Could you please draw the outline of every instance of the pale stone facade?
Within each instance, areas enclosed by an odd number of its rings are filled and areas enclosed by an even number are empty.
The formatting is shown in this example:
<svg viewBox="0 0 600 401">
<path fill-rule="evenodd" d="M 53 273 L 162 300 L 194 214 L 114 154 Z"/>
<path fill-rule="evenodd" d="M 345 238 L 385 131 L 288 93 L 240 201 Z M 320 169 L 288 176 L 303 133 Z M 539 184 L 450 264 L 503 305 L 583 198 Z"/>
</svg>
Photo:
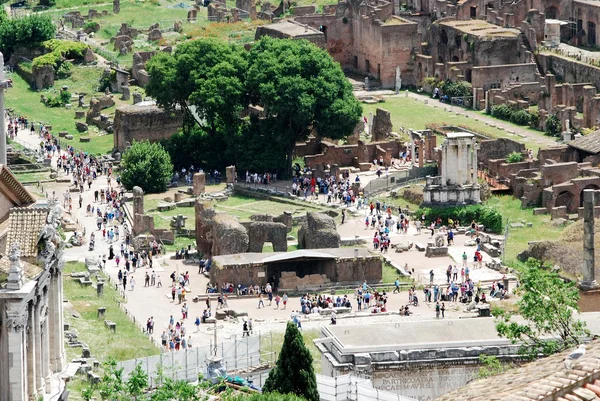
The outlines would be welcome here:
<svg viewBox="0 0 600 401">
<path fill-rule="evenodd" d="M 441 148 L 441 163 L 439 167 L 442 176 L 432 177 L 427 177 L 426 185 L 424 189 L 424 204 L 431 205 L 472 204 L 480 203 L 480 187 L 477 181 L 477 147 L 474 135 L 467 133 L 449 133 Z"/>
<path fill-rule="evenodd" d="M 65 364 L 63 309 L 62 258 L 63 242 L 57 231 L 61 221 L 61 210 L 58 203 L 43 201 L 32 205 L 14 208 L 0 217 L 8 228 L 0 234 L 9 249 L 1 249 L 0 273 L 8 273 L 5 279 L 0 279 L 0 401 L 35 400 L 51 391 L 50 380 L 54 373 L 63 371 Z M 12 196 L 6 196 L 15 204 L 29 203 L 33 199 L 18 182 L 11 182 L 0 174 L 0 181 L 10 187 Z"/>
</svg>

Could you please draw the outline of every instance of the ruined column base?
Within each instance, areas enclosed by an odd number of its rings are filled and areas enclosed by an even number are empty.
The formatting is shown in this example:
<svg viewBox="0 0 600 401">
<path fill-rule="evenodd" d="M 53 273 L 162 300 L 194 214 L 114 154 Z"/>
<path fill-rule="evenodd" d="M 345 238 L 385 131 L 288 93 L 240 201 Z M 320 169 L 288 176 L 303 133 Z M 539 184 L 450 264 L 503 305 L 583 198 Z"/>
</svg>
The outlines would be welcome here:
<svg viewBox="0 0 600 401">
<path fill-rule="evenodd" d="M 581 312 L 600 312 L 600 286 L 592 289 L 584 289 L 580 287 L 579 291 L 580 297 L 578 304 L 579 308 Z"/>
</svg>

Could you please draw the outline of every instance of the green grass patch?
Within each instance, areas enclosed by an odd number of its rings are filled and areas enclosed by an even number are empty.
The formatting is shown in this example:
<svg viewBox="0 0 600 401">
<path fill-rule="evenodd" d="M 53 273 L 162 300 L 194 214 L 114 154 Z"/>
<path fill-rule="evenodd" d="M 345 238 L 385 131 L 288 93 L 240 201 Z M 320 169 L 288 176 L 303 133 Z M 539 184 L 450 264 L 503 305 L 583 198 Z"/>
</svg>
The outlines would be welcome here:
<svg viewBox="0 0 600 401">
<path fill-rule="evenodd" d="M 48 170 L 49 171 L 39 172 L 23 173 L 13 172 L 17 179 L 22 183 L 31 183 L 39 181 L 48 180 L 50 175 L 50 171 Z"/>
<path fill-rule="evenodd" d="M 504 196 L 494 196 L 487 201 L 486 205 L 496 209 L 503 217 L 504 223 L 509 222 L 508 233 L 508 239 L 505 246 L 504 264 L 510 265 L 517 262 L 516 256 L 520 252 L 528 248 L 528 241 L 551 240 L 557 240 L 566 227 L 553 225 L 549 215 L 533 215 L 533 208 L 522 209 L 519 200 L 509 195 Z M 509 223 L 519 223 L 523 221 L 531 223 L 533 227 L 511 228 Z"/>
<path fill-rule="evenodd" d="M 119 361 L 160 354 L 160 350 L 148 338 L 137 325 L 132 322 L 119 307 L 119 303 L 122 299 L 109 282 L 104 286 L 104 294 L 103 298 L 97 298 L 94 287 L 83 287 L 68 276 L 72 272 L 86 271 L 84 263 L 67 262 L 64 269 L 64 296 L 82 317 L 76 319 L 69 311 L 65 309 L 65 322 L 70 324 L 71 329 L 75 329 L 78 334 L 78 338 L 89 346 L 92 353 L 102 362 L 108 357 L 112 357 Z M 105 319 L 113 321 L 117 324 L 117 333 L 113 334 L 105 327 L 103 319 L 97 319 L 97 311 L 98 307 L 106 307 Z M 80 356 L 81 349 L 67 347 L 67 355 L 69 359 Z"/>
<path fill-rule="evenodd" d="M 192 245 L 192 249 L 195 250 L 196 248 L 196 241 L 195 237 L 181 236 L 176 236 L 175 241 L 173 245 L 165 244 L 165 250 L 168 252 L 174 252 L 182 249 L 183 248 L 187 248 L 188 245 Z"/>
<path fill-rule="evenodd" d="M 317 329 L 313 329 L 309 330 L 305 330 L 301 331 L 302 336 L 305 344 L 309 350 L 313 359 L 312 363 L 315 373 L 321 373 L 321 354 L 314 343 L 313 340 L 320 338 L 320 331 Z M 262 353 L 266 353 L 275 352 L 279 356 L 284 339 L 284 332 L 272 332 L 261 336 L 260 349 Z"/>
<path fill-rule="evenodd" d="M 516 138 L 503 131 L 486 125 L 481 121 L 475 121 L 475 119 L 444 111 L 443 107 L 448 106 L 440 103 L 438 108 L 431 107 L 410 97 L 388 97 L 385 102 L 373 105 L 367 104 L 363 104 L 363 109 L 365 114 L 371 112 L 375 114 L 377 108 L 382 108 L 390 111 L 394 130 L 398 131 L 401 126 L 407 129 L 425 129 L 428 124 L 432 124 L 454 126 L 466 126 L 471 130 L 493 138 Z M 508 124 L 513 126 L 515 130 L 527 130 L 541 137 L 545 135 L 541 132 L 525 127 L 516 125 L 503 121 L 504 124 Z M 526 148 L 537 150 L 541 145 L 531 141 L 525 141 Z M 484 116 L 491 118 L 493 117 L 480 113 Z M 435 101 L 430 99 L 430 102 Z"/>
<path fill-rule="evenodd" d="M 40 96 L 44 91 L 39 92 L 31 90 L 30 85 L 17 74 L 12 74 L 13 88 L 6 93 L 6 107 L 14 110 L 15 114 L 27 116 L 31 121 L 44 123 L 52 126 L 52 131 L 56 136 L 59 131 L 66 131 L 75 136 L 73 140 L 67 140 L 60 138 L 63 142 L 82 150 L 94 154 L 101 154 L 109 152 L 113 147 L 114 143 L 113 134 L 102 135 L 93 129 L 82 135 L 91 137 L 91 141 L 87 143 L 78 142 L 81 135 L 76 131 L 74 117 L 76 100 L 71 110 L 64 108 L 52 108 L 44 106 L 40 101 Z M 102 72 L 99 68 L 90 67 L 74 66 L 72 76 L 67 79 L 55 81 L 55 88 L 59 88 L 64 85 L 68 86 L 71 93 L 84 92 L 89 94 L 93 92 L 91 88 L 96 85 Z M 105 114 L 114 114 L 114 108 L 103 110 Z M 85 101 L 90 101 L 88 96 Z"/>
</svg>

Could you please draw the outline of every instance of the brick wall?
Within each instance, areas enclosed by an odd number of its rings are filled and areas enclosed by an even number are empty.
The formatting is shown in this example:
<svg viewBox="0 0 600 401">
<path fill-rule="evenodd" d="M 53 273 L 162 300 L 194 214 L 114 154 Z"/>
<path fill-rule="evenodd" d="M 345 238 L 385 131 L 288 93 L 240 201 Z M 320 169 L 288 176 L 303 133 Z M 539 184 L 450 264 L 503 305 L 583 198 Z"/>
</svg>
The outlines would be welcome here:
<svg viewBox="0 0 600 401">
<path fill-rule="evenodd" d="M 122 151 L 126 148 L 126 143 L 130 144 L 135 140 L 139 141 L 147 139 L 153 142 L 168 138 L 180 129 L 182 125 L 182 116 L 181 112 L 167 111 L 161 109 L 156 106 L 140 106 L 132 105 L 117 108 L 114 121 L 114 147 Z"/>
</svg>

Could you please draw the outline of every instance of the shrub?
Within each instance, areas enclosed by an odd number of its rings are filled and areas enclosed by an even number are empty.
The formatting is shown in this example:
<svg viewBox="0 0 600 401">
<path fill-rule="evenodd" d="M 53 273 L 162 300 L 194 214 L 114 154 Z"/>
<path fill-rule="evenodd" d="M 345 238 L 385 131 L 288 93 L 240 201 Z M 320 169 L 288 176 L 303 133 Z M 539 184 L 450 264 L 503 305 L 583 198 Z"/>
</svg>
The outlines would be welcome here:
<svg viewBox="0 0 600 401">
<path fill-rule="evenodd" d="M 137 142 L 134 141 L 132 145 L 124 154 L 121 163 L 122 172 L 121 179 L 125 188 L 131 189 L 136 185 L 140 186 L 146 193 L 155 193 L 162 192 L 166 190 L 172 176 L 173 171 L 173 167 L 170 156 L 161 144 L 147 141 Z"/>
<path fill-rule="evenodd" d="M 510 121 L 515 124 L 520 125 L 529 125 L 530 119 L 530 114 L 525 110 L 520 109 L 520 110 L 513 111 L 510 117 Z"/>
<path fill-rule="evenodd" d="M 511 153 L 507 155 L 506 159 L 507 163 L 511 164 L 512 163 L 517 163 L 523 161 L 523 154 L 519 152 L 511 152 Z"/>
<path fill-rule="evenodd" d="M 100 26 L 99 23 L 93 21 L 89 21 L 85 23 L 83 27 L 83 30 L 88 33 L 92 32 L 96 32 L 100 30 Z"/>
<path fill-rule="evenodd" d="M 562 130 L 562 124 L 560 120 L 555 114 L 552 114 L 547 118 L 546 123 L 545 131 L 546 135 L 554 137 L 560 137 Z"/>
<path fill-rule="evenodd" d="M 65 63 L 64 61 L 56 71 L 56 73 L 59 79 L 64 79 L 72 75 L 72 70 L 71 72 L 72 63 L 67 61 Z"/>
<path fill-rule="evenodd" d="M 539 129 L 539 121 L 540 123 L 539 111 L 535 109 L 530 108 L 528 111 L 530 115 L 530 119 L 529 123 L 530 127 L 535 129 Z"/>
<path fill-rule="evenodd" d="M 514 123 L 520 125 L 528 125 L 531 123 L 532 115 L 529 111 L 520 109 L 518 110 L 511 109 L 508 105 L 504 104 L 492 106 L 491 112 L 492 116 L 496 118 Z M 539 115 L 537 117 L 539 120 Z"/>
<path fill-rule="evenodd" d="M 440 217 L 445 224 L 449 219 L 458 220 L 464 224 L 470 224 L 471 221 L 475 221 L 485 226 L 485 228 L 495 233 L 501 233 L 503 226 L 502 218 L 501 214 L 494 209 L 483 205 L 472 205 L 468 206 L 446 207 L 424 207 L 420 208 L 415 212 L 417 217 L 425 214 L 427 221 L 432 221 Z"/>
<path fill-rule="evenodd" d="M 61 107 L 65 105 L 66 104 L 70 103 L 71 95 L 71 93 L 67 91 L 61 91 L 55 95 L 48 95 L 47 98 L 46 103 L 45 103 L 47 107 Z"/>
<path fill-rule="evenodd" d="M 501 105 L 496 105 L 492 107 L 491 112 L 492 116 L 499 119 L 506 120 L 510 120 L 510 117 L 512 113 L 512 110 L 505 104 L 499 104 Z"/>
<path fill-rule="evenodd" d="M 447 79 L 442 85 L 441 89 L 444 94 L 450 97 L 465 97 L 472 96 L 473 92 L 471 83 L 464 81 L 453 82 Z"/>
</svg>

